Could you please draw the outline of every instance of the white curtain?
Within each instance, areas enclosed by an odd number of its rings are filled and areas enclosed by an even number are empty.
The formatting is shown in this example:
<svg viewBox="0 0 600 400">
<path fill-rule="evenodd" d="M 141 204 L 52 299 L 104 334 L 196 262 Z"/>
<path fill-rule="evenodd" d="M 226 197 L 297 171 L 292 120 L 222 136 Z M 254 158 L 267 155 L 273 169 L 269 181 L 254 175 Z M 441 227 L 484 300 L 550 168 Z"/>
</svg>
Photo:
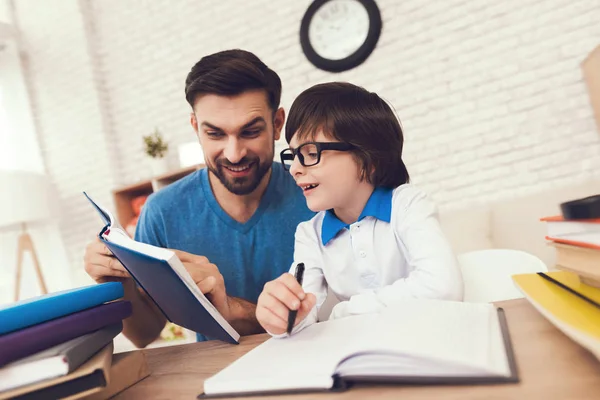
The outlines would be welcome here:
<svg viewBox="0 0 600 400">
<path fill-rule="evenodd" d="M 25 78 L 16 43 L 12 38 L 4 38 L 0 35 L 0 86 L 0 170 L 20 170 L 38 173 L 45 173 L 43 161 L 36 134 L 31 105 L 28 95 Z M 55 221 L 35 223 L 28 226 L 28 231 L 33 240 L 48 290 L 51 292 L 71 287 L 72 277 L 65 248 Z M 14 295 L 14 281 L 17 256 L 17 240 L 19 233 L 19 227 L 11 226 L 0 226 L 0 305 L 13 301 Z M 35 276 L 31 258 L 27 254 L 23 268 L 20 292 L 20 298 L 28 298 L 41 293 Z M 6 204 L 11 188 L 0 188 L 0 205 Z"/>
<path fill-rule="evenodd" d="M 15 41 L 10 39 L 0 40 L 0 73 L 0 169 L 15 169 L 44 173 L 44 168 L 35 132 L 31 108 L 19 55 Z"/>
</svg>

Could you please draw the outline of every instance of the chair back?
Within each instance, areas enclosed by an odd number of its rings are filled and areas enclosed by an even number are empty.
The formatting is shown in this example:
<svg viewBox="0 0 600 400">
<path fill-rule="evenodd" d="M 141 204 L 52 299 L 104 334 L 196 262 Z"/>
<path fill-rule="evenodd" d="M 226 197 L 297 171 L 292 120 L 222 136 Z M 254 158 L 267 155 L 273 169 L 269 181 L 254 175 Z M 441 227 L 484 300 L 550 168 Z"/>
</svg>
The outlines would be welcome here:
<svg viewBox="0 0 600 400">
<path fill-rule="evenodd" d="M 486 249 L 464 253 L 458 256 L 464 283 L 464 302 L 492 302 L 520 298 L 524 297 L 514 284 L 512 280 L 512 275 L 526 273 L 547 272 L 547 266 L 539 258 L 524 251 L 507 249 Z"/>
</svg>

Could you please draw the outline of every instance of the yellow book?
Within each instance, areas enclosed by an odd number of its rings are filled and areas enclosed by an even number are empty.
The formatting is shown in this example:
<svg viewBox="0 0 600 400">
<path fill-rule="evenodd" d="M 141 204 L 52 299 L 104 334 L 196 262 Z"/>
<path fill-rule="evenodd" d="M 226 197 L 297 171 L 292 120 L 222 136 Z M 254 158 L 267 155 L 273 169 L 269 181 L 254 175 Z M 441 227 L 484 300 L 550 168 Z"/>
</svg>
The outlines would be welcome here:
<svg viewBox="0 0 600 400">
<path fill-rule="evenodd" d="M 573 340 L 592 352 L 600 360 L 600 307 L 581 298 L 556 284 L 545 279 L 536 273 L 530 274 L 520 274 L 512 276 L 514 283 L 530 302 L 539 312 L 559 329 Z M 551 277 L 575 291 L 595 302 L 600 303 L 600 289 L 582 283 L 576 274 L 564 271 L 546 273 Z"/>
</svg>

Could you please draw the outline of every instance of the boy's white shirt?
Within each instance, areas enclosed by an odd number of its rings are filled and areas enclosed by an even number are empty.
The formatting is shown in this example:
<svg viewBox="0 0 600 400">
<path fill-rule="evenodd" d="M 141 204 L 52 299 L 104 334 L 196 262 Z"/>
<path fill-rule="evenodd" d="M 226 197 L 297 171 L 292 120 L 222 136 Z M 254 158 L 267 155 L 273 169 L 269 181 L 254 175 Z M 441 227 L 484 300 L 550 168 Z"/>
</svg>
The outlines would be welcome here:
<svg viewBox="0 0 600 400">
<path fill-rule="evenodd" d="M 303 287 L 305 292 L 315 294 L 317 300 L 316 305 L 302 322 L 293 329 L 294 333 L 316 322 L 318 310 L 326 299 L 328 285 L 340 301 L 333 309 L 329 319 L 334 319 L 352 315 L 376 312 L 402 299 L 417 298 L 461 301 L 463 297 L 463 281 L 458 263 L 449 243 L 442 231 L 438 220 L 436 207 L 426 194 L 411 184 L 404 184 L 393 190 L 390 223 L 369 216 L 350 225 L 349 229 L 344 229 L 324 246 L 321 237 L 321 229 L 326 212 L 320 212 L 310 220 L 298 225 L 295 236 L 294 263 L 289 272 L 293 274 L 297 263 L 301 262 L 305 264 Z M 288 334 L 272 335 L 280 337 Z"/>
</svg>

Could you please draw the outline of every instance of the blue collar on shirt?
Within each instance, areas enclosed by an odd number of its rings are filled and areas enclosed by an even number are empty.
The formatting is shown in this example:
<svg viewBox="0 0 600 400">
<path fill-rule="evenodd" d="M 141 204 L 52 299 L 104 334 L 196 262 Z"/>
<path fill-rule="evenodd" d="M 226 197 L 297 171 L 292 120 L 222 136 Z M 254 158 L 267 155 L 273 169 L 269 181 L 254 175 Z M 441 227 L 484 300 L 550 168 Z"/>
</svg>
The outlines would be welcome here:
<svg viewBox="0 0 600 400">
<path fill-rule="evenodd" d="M 368 216 L 374 217 L 390 224 L 391 216 L 393 189 L 381 188 L 376 188 L 371 195 L 357 221 L 359 221 Z M 322 243 L 325 245 L 337 235 L 343 228 L 349 228 L 349 225 L 338 219 L 332 210 L 327 210 L 324 217 L 322 225 L 321 234 Z"/>
</svg>

